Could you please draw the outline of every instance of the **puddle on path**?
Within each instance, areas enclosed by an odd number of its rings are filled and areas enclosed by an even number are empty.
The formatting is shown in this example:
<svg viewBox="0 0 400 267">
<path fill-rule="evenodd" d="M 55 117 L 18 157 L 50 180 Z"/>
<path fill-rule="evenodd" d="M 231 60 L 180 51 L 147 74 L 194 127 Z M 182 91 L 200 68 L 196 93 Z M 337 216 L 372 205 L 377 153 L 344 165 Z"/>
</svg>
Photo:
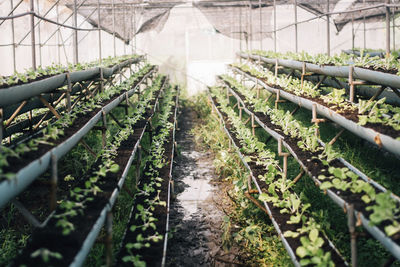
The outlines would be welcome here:
<svg viewBox="0 0 400 267">
<path fill-rule="evenodd" d="M 170 222 L 170 228 L 172 231 L 172 238 L 168 241 L 167 262 L 167 266 L 239 266 L 235 264 L 229 264 L 237 261 L 235 255 L 240 254 L 235 248 L 228 252 L 223 252 L 221 239 L 222 233 L 221 226 L 224 214 L 221 208 L 223 199 L 223 191 L 217 177 L 214 172 L 213 157 L 212 153 L 201 151 L 196 148 L 193 136 L 189 133 L 194 126 L 196 115 L 193 111 L 184 109 L 179 119 L 179 125 L 180 131 L 177 132 L 176 139 L 180 149 L 180 154 L 176 159 L 173 175 L 175 183 L 175 189 L 176 199 L 171 203 Z"/>
</svg>

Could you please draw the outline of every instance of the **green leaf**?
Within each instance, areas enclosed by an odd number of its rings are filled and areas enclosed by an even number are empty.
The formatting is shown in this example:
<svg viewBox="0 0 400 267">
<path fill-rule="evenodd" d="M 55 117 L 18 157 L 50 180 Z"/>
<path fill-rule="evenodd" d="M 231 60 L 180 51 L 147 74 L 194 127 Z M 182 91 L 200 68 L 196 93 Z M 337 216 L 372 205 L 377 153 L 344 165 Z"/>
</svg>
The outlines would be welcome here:
<svg viewBox="0 0 400 267">
<path fill-rule="evenodd" d="M 307 256 L 307 250 L 302 246 L 298 247 L 296 250 L 296 254 L 301 258 L 305 258 L 303 257 Z"/>
<path fill-rule="evenodd" d="M 118 164 L 114 164 L 110 166 L 110 169 L 109 167 L 110 172 L 115 173 L 117 173 L 119 171 L 120 167 Z"/>
<path fill-rule="evenodd" d="M 315 242 L 317 239 L 319 234 L 317 228 L 316 230 L 315 228 L 311 230 L 309 234 L 309 238 L 311 242 Z"/>
</svg>

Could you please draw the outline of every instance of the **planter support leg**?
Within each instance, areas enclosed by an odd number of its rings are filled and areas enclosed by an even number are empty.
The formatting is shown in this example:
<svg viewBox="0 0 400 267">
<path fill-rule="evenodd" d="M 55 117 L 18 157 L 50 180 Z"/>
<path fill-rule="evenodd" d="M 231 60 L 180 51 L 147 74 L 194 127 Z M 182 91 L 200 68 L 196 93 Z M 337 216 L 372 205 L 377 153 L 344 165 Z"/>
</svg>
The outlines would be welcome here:
<svg viewBox="0 0 400 267">
<path fill-rule="evenodd" d="M 97 155 L 83 139 L 80 141 L 80 142 L 86 150 L 96 158 L 97 156 Z"/>
<path fill-rule="evenodd" d="M 69 72 L 66 74 L 67 78 L 67 83 L 66 100 L 66 108 L 68 113 L 71 112 L 71 97 L 72 85 L 70 77 L 70 73 Z"/>
<path fill-rule="evenodd" d="M 19 106 L 14 112 L 11 116 L 6 122 L 5 125 L 5 127 L 8 127 L 14 119 L 19 113 L 23 107 L 27 104 L 27 101 L 26 100 L 22 102 Z M 2 126 L 3 128 L 3 124 L 1 124 Z"/>
<path fill-rule="evenodd" d="M 357 265 L 357 249 L 355 225 L 354 206 L 355 205 L 352 204 L 348 205 L 348 225 L 351 238 L 351 262 L 353 267 L 356 267 Z"/>
<path fill-rule="evenodd" d="M 327 120 L 325 119 L 321 119 L 317 118 L 317 108 L 316 104 L 313 104 L 312 107 L 312 118 L 311 122 L 315 124 L 317 127 L 315 131 L 315 135 L 318 136 L 319 134 L 319 127 L 318 129 L 319 123 L 324 122 Z"/>
<path fill-rule="evenodd" d="M 395 88 L 391 88 L 395 94 L 399 97 L 400 97 L 400 93 L 399 89 Z"/>
<path fill-rule="evenodd" d="M 4 132 L 3 117 L 3 110 L 4 109 L 0 108 L 0 153 L 1 151 L 1 143 L 3 139 Z"/>
<path fill-rule="evenodd" d="M 331 145 L 333 145 L 337 140 L 343 133 L 345 130 L 346 129 L 341 129 L 337 135 L 333 138 L 332 139 L 328 144 Z"/>
<path fill-rule="evenodd" d="M 287 101 L 285 100 L 281 100 L 280 97 L 280 90 L 276 90 L 276 96 L 275 105 L 275 109 L 278 109 L 278 103 L 283 103 Z"/>
<path fill-rule="evenodd" d="M 26 209 L 24 205 L 16 199 L 14 199 L 13 198 L 12 203 L 18 210 L 28 222 L 30 224 L 35 227 L 40 228 L 41 228 L 47 223 L 47 219 L 44 223 L 41 224 L 33 214 L 27 209 Z"/>
<path fill-rule="evenodd" d="M 384 91 L 385 87 L 386 86 L 381 86 L 378 91 L 374 94 L 369 101 L 370 102 L 374 100 Z"/>
<path fill-rule="evenodd" d="M 305 173 L 303 169 L 301 169 L 300 173 L 297 175 L 293 181 L 293 183 L 297 183 L 304 174 Z"/>
<path fill-rule="evenodd" d="M 51 155 L 51 172 L 52 172 L 51 176 L 51 180 L 50 185 L 51 183 L 50 202 L 50 211 L 54 211 L 56 209 L 57 203 L 57 195 L 58 175 L 58 161 L 56 155 L 52 154 Z"/>
<path fill-rule="evenodd" d="M 39 96 L 39 98 L 44 105 L 50 110 L 57 119 L 60 119 L 61 117 L 58 113 L 54 108 L 54 107 L 49 104 L 45 98 L 42 97 L 44 96 Z"/>
<path fill-rule="evenodd" d="M 109 114 L 111 118 L 115 121 L 120 128 L 124 128 L 124 124 L 123 126 L 116 117 L 110 112 Z"/>
<path fill-rule="evenodd" d="M 302 62 L 302 67 L 301 82 L 301 89 L 303 88 L 304 78 L 304 77 L 306 73 L 306 63 L 304 62 Z"/>
<path fill-rule="evenodd" d="M 103 92 L 104 90 L 104 83 L 103 78 L 104 80 L 103 73 L 103 68 L 100 68 L 100 92 Z"/>
<path fill-rule="evenodd" d="M 354 66 L 350 66 L 349 71 L 349 83 L 350 87 L 349 96 L 349 100 L 350 102 L 354 102 L 355 88 L 354 79 L 353 81 Z"/>
<path fill-rule="evenodd" d="M 237 102 L 238 100 L 237 104 L 238 102 L 239 116 L 240 120 L 242 120 L 242 109 L 241 104 L 238 99 Z"/>
<path fill-rule="evenodd" d="M 278 75 L 279 63 L 278 65 L 278 60 L 276 57 L 275 61 L 275 65 L 274 72 L 275 77 L 279 76 Z"/>
<path fill-rule="evenodd" d="M 103 149 L 105 148 L 106 144 L 106 133 L 107 127 L 106 114 L 104 110 L 102 110 L 102 121 L 103 125 L 102 130 L 102 145 Z"/>
<path fill-rule="evenodd" d="M 326 75 L 323 75 L 322 79 L 317 83 L 313 89 L 314 90 L 319 89 L 320 86 L 324 81 L 327 77 Z"/>
<path fill-rule="evenodd" d="M 278 154 L 279 156 L 283 156 L 283 172 L 284 177 L 283 177 L 286 182 L 287 174 L 287 159 L 290 154 L 288 153 L 282 152 L 282 139 L 281 137 L 278 141 Z"/>
<path fill-rule="evenodd" d="M 141 147 L 140 143 L 137 150 L 137 154 L 136 171 L 136 186 L 138 186 L 140 178 L 140 173 L 141 157 L 142 157 L 141 152 Z"/>
<path fill-rule="evenodd" d="M 251 116 L 251 120 L 252 132 L 253 136 L 255 136 L 255 130 L 256 126 L 254 122 L 254 115 L 252 112 Z"/>
<path fill-rule="evenodd" d="M 295 109 L 289 114 L 294 115 L 300 108 L 300 106 L 296 106 Z"/>
</svg>

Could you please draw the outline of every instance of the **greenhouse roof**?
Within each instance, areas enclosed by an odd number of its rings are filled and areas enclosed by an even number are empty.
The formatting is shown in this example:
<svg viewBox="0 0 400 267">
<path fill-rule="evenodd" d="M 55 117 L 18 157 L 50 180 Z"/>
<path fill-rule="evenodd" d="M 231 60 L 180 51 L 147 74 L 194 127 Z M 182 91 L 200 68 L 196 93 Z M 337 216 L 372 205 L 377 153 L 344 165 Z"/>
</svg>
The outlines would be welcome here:
<svg viewBox="0 0 400 267">
<path fill-rule="evenodd" d="M 113 1 L 100 1 L 101 28 L 111 33 L 115 29 L 116 35 L 127 42 L 133 37 L 133 28 L 137 29 L 136 33 L 152 30 L 161 31 L 169 16 L 170 10 L 175 7 L 198 7 L 213 25 L 216 31 L 232 38 L 249 38 L 256 40 L 270 36 L 273 30 L 272 20 L 263 19 L 273 17 L 273 5 L 274 1 L 256 0 L 249 1 L 223 0 L 214 1 L 210 0 L 198 0 L 194 1 L 178 0 L 174 1 L 166 0 L 115 0 Z M 372 0 L 329 0 L 329 11 L 332 15 L 332 20 L 339 32 L 345 25 L 353 20 L 381 20 L 385 15 L 386 9 L 382 1 Z M 98 4 L 97 0 L 83 0 L 83 2 L 78 1 L 78 12 L 87 18 L 89 22 L 97 27 L 98 23 L 98 16 L 97 12 Z M 297 0 L 298 6 L 320 17 L 328 12 L 327 0 Z M 294 0 L 276 0 L 276 5 L 292 5 Z M 74 0 L 63 0 L 64 4 L 73 10 Z M 357 12 L 347 12 L 351 10 L 357 10 L 363 8 L 367 9 Z M 398 4 L 400 0 L 394 0 L 391 4 Z M 115 22 L 113 18 L 113 6 L 115 11 Z M 262 25 L 263 32 L 259 31 Z M 248 12 L 251 7 L 252 13 Z M 280 28 L 286 25 L 279 25 Z M 256 11 L 261 8 L 261 12 Z"/>
</svg>

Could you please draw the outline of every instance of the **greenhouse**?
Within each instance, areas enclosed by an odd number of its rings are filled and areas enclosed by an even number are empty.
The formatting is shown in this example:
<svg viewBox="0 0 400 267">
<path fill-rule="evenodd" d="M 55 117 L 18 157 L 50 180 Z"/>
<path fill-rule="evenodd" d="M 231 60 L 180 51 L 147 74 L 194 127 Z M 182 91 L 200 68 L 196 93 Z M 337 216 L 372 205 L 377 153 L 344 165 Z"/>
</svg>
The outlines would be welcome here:
<svg viewBox="0 0 400 267">
<path fill-rule="evenodd" d="M 400 0 L 174 0 L 0 0 L 0 141 L 0 266 L 322 266 L 400 266 Z"/>
</svg>

